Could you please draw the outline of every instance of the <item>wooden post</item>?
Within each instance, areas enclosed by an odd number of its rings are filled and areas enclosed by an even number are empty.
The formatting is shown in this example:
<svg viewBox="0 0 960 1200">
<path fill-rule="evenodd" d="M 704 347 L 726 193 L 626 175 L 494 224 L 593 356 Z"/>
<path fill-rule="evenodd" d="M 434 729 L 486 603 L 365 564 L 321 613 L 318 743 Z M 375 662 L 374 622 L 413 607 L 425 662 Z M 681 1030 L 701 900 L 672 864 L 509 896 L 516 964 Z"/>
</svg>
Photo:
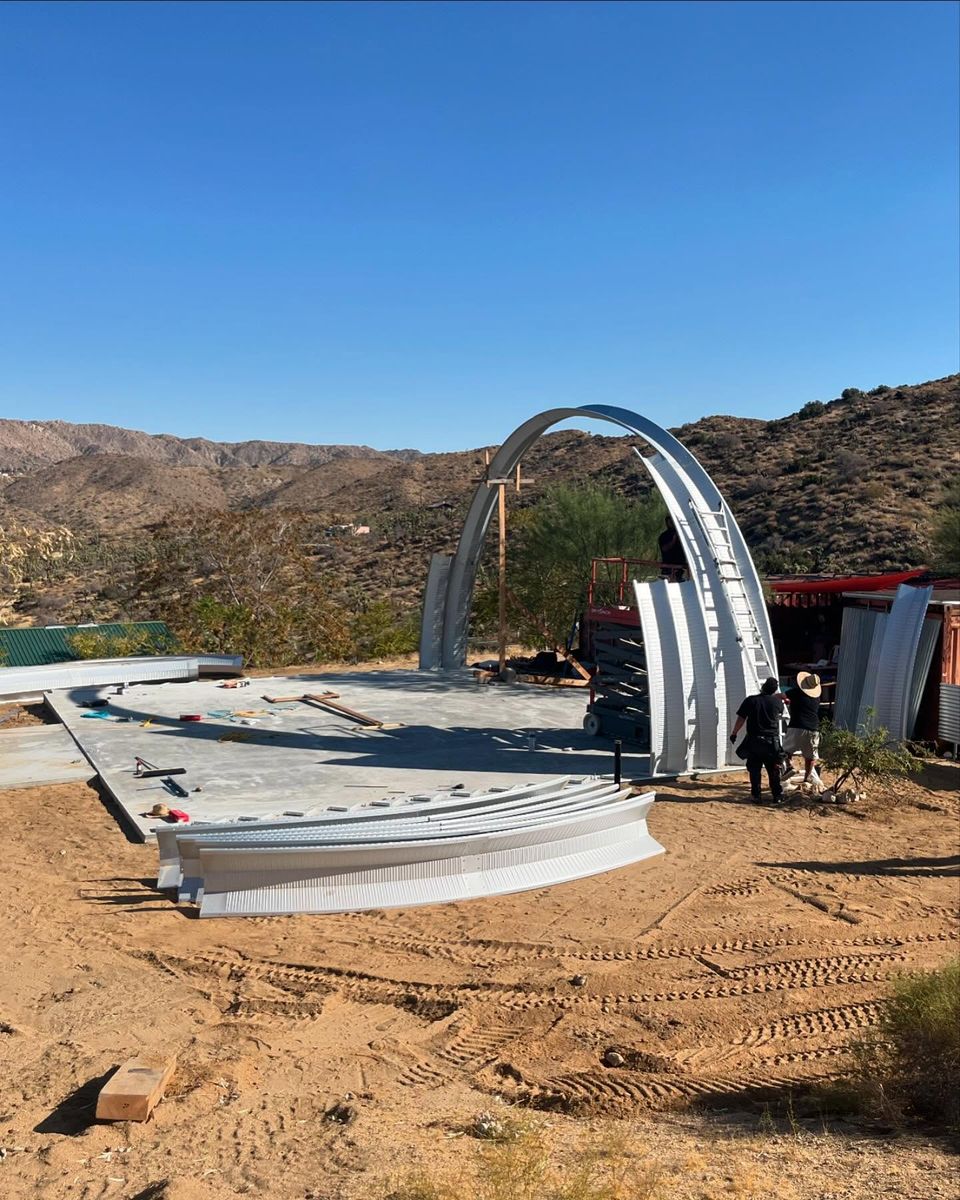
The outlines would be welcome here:
<svg viewBox="0 0 960 1200">
<path fill-rule="evenodd" d="M 499 549 L 499 620 L 498 643 L 499 672 L 503 672 L 506 665 L 507 605 L 506 556 L 506 523 L 505 484 L 502 480 L 498 485 Z"/>
</svg>

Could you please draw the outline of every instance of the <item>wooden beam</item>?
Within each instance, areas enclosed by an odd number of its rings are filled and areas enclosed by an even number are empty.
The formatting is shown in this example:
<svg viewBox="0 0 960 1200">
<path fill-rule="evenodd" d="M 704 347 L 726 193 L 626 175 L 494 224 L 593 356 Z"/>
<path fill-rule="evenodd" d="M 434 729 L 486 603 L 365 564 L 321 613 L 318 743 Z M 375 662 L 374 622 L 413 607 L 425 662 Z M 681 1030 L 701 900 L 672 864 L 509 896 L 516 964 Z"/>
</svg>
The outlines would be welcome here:
<svg viewBox="0 0 960 1200">
<path fill-rule="evenodd" d="M 176 1060 L 135 1057 L 127 1061 L 117 1070 L 100 1091 L 95 1113 L 97 1120 L 145 1121 L 162 1097 L 175 1068 Z"/>
<path fill-rule="evenodd" d="M 585 688 L 589 686 L 590 680 L 581 678 L 569 678 L 547 675 L 518 674 L 517 682 L 522 683 L 561 687 Z"/>
</svg>

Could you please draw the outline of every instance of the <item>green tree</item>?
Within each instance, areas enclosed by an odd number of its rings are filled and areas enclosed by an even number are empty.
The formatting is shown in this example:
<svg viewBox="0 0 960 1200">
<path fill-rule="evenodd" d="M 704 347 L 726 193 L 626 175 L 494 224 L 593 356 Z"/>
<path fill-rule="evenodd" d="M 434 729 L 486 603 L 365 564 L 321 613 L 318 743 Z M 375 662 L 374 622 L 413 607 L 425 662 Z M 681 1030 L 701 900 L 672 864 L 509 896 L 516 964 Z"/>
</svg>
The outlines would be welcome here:
<svg viewBox="0 0 960 1200">
<path fill-rule="evenodd" d="M 956 480 L 949 486 L 943 500 L 937 510 L 937 515 L 931 538 L 931 560 L 930 565 L 933 570 L 948 576 L 960 574 L 960 480 Z"/>
<path fill-rule="evenodd" d="M 638 500 L 625 497 L 612 489 L 588 482 L 578 486 L 557 485 L 547 488 L 537 505 L 513 518 L 508 543 L 508 585 L 518 602 L 510 607 L 510 620 L 523 640 L 531 644 L 543 644 L 545 627 L 554 643 L 564 645 L 573 623 L 586 604 L 592 558 L 599 557 L 658 558 L 657 538 L 664 525 L 665 508 L 657 494 Z M 495 570 L 486 569 L 479 583 L 477 610 L 488 620 L 496 610 L 498 584 Z"/>
</svg>

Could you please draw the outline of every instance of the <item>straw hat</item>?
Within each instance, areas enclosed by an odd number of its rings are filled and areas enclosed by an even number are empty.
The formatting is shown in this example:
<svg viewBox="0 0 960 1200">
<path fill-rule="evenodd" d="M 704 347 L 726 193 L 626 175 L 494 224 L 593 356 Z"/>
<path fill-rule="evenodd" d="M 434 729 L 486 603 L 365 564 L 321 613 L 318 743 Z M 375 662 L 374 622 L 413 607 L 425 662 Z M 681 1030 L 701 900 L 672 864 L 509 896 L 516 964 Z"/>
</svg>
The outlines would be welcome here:
<svg viewBox="0 0 960 1200">
<path fill-rule="evenodd" d="M 820 677 L 814 673 L 802 672 L 797 677 L 797 685 L 807 694 L 813 698 L 820 698 L 822 690 Z"/>
</svg>

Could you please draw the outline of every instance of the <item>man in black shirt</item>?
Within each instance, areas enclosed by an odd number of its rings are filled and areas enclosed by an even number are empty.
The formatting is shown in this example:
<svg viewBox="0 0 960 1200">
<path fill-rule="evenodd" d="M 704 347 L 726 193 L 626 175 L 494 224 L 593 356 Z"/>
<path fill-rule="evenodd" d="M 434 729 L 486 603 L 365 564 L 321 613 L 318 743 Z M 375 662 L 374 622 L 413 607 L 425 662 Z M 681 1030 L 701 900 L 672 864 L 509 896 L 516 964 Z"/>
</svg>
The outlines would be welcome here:
<svg viewBox="0 0 960 1200">
<path fill-rule="evenodd" d="M 661 566 L 661 577 L 681 582 L 685 577 L 687 564 L 685 553 L 673 520 L 669 515 L 665 519 L 665 527 L 658 539 L 658 549 Z"/>
<path fill-rule="evenodd" d="M 773 802 L 780 803 L 782 799 L 782 787 L 780 777 L 780 762 L 782 754 L 780 725 L 784 710 L 783 701 L 778 692 L 779 685 L 777 679 L 769 678 L 764 683 L 759 694 L 748 696 L 739 707 L 736 722 L 730 736 L 731 742 L 735 743 L 740 730 L 746 723 L 746 737 L 736 753 L 745 760 L 751 787 L 751 797 L 755 803 L 762 803 L 762 771 L 766 771 Z"/>
<path fill-rule="evenodd" d="M 789 705 L 790 719 L 785 741 L 784 751 L 789 763 L 795 754 L 802 753 L 805 766 L 804 783 L 811 782 L 818 758 L 819 744 L 819 706 L 822 689 L 821 680 L 816 674 L 801 672 L 785 694 L 785 701 Z"/>
</svg>

